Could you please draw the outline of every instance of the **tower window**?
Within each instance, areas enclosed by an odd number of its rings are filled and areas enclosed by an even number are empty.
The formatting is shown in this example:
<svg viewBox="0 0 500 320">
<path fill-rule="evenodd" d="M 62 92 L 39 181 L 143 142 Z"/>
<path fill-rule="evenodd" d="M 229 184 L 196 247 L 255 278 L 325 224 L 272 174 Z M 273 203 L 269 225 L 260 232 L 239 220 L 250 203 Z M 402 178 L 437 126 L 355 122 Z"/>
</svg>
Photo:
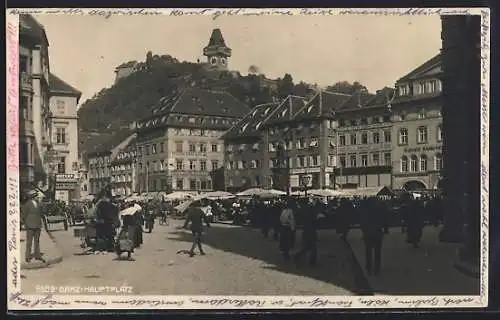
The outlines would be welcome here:
<svg viewBox="0 0 500 320">
<path fill-rule="evenodd" d="M 217 63 L 217 58 L 216 57 L 212 57 L 210 60 L 210 62 L 213 66 L 214 65 Z"/>
<path fill-rule="evenodd" d="M 226 65 L 226 61 L 227 62 L 225 58 L 221 58 L 221 63 L 222 65 Z"/>
</svg>

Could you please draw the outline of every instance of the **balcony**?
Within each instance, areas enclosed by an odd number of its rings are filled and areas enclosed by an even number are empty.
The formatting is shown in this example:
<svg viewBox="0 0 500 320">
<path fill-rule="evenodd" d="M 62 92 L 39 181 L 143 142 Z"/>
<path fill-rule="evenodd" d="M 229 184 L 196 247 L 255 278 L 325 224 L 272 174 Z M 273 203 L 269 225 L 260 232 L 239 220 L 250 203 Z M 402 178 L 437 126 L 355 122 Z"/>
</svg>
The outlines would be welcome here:
<svg viewBox="0 0 500 320">
<path fill-rule="evenodd" d="M 25 72 L 22 72 L 20 76 L 20 86 L 22 90 L 32 91 L 33 88 L 32 83 L 32 78 L 30 74 Z"/>
</svg>

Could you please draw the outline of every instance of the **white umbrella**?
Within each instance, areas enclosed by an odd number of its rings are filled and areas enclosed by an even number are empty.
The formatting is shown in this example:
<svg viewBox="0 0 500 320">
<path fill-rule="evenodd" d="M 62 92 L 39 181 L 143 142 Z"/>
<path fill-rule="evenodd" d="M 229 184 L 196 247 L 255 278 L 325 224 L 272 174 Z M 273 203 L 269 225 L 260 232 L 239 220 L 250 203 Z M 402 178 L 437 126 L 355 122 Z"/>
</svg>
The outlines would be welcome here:
<svg viewBox="0 0 500 320">
<path fill-rule="evenodd" d="M 195 201 L 194 199 L 190 199 L 190 200 L 185 201 L 180 204 L 174 208 L 174 209 L 180 213 L 182 213 L 189 208 L 191 204 Z"/>
<path fill-rule="evenodd" d="M 314 196 L 325 197 L 333 197 L 342 195 L 342 193 L 335 190 L 327 189 L 316 189 L 312 190 L 309 190 L 307 193 Z"/>
<path fill-rule="evenodd" d="M 138 211 L 139 211 L 137 207 L 133 206 L 130 207 L 125 209 L 121 211 L 120 211 L 119 215 L 120 217 L 128 215 L 133 215 Z"/>
<path fill-rule="evenodd" d="M 199 196 L 198 198 L 201 199 L 208 199 L 212 200 L 219 199 L 227 199 L 235 197 L 236 196 L 228 192 L 222 191 L 212 191 L 214 192 L 209 192 Z"/>
<path fill-rule="evenodd" d="M 288 194 L 287 193 L 283 191 L 272 189 L 269 190 L 262 190 L 264 191 L 257 195 L 262 198 L 269 198 L 278 197 L 284 195 Z"/>
<path fill-rule="evenodd" d="M 237 196 L 254 196 L 259 195 L 265 191 L 264 189 L 258 188 L 252 188 L 248 189 L 239 193 L 237 193 Z"/>
<path fill-rule="evenodd" d="M 184 192 L 176 191 L 165 196 L 164 198 L 167 200 L 179 200 L 192 198 L 192 196 L 188 193 Z"/>
</svg>

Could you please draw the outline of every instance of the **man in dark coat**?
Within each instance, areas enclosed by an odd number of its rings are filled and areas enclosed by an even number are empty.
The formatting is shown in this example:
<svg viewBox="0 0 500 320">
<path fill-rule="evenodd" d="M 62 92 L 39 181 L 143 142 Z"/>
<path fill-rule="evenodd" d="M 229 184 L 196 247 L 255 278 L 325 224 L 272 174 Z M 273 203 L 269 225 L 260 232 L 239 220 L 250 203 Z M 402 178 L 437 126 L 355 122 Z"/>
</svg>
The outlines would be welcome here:
<svg viewBox="0 0 500 320">
<path fill-rule="evenodd" d="M 184 224 L 184 228 L 187 229 L 190 222 L 191 224 L 190 228 L 193 235 L 193 243 L 190 251 L 189 252 L 190 257 L 193 257 L 195 255 L 194 251 L 197 245 L 201 255 L 205 255 L 202 246 L 202 240 L 201 238 L 203 230 L 203 222 L 205 222 L 208 228 L 210 225 L 202 209 L 202 207 L 205 205 L 199 201 L 195 201 L 187 210 L 187 218 Z"/>
<path fill-rule="evenodd" d="M 317 213 L 313 211 L 314 212 L 304 212 L 303 222 L 304 221 L 302 237 L 303 235 L 303 246 L 301 250 L 295 255 L 294 260 L 298 264 L 303 255 L 309 252 L 310 255 L 309 258 L 310 265 L 312 266 L 316 265 L 317 261 Z"/>
<path fill-rule="evenodd" d="M 385 211 L 375 199 L 369 199 L 364 201 L 362 207 L 360 207 L 361 228 L 363 233 L 363 239 L 365 243 L 365 255 L 366 269 L 369 274 L 379 275 L 381 267 L 381 259 L 382 243 L 384 235 L 388 232 L 387 217 Z"/>
<path fill-rule="evenodd" d="M 28 200 L 24 204 L 21 209 L 21 217 L 26 230 L 26 244 L 25 261 L 30 262 L 34 258 L 40 261 L 45 262 L 41 256 L 40 243 L 40 239 L 42 224 L 42 218 L 41 205 L 37 198 L 39 194 L 34 190 L 29 192 L 27 196 Z M 34 246 L 34 254 L 32 254 L 32 246 Z"/>
</svg>

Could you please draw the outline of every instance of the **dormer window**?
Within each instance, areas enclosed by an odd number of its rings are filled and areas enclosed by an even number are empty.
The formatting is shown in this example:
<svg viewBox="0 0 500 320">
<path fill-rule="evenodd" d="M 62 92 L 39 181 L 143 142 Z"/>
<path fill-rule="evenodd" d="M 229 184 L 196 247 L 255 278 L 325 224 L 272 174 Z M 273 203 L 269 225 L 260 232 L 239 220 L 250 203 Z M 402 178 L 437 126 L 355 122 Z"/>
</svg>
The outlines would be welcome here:
<svg viewBox="0 0 500 320">
<path fill-rule="evenodd" d="M 421 82 L 419 83 L 418 84 L 418 94 L 424 94 L 426 93 L 426 89 L 425 82 Z"/>
<path fill-rule="evenodd" d="M 438 82 L 437 80 L 432 80 L 428 82 L 428 88 L 429 86 L 428 91 L 431 93 L 435 93 L 439 91 Z"/>
<path fill-rule="evenodd" d="M 424 119 L 426 115 L 425 112 L 426 111 L 422 109 L 421 111 L 420 109 L 417 115 L 417 118 L 420 119 Z"/>
<path fill-rule="evenodd" d="M 307 109 L 307 113 L 310 113 L 312 110 L 314 106 L 315 105 L 310 105 Z"/>
<path fill-rule="evenodd" d="M 281 117 L 283 117 L 287 114 L 288 110 L 289 109 L 284 109 L 281 113 Z"/>
<path fill-rule="evenodd" d="M 264 114 L 265 115 L 267 115 L 271 108 L 269 107 L 265 109 Z"/>
</svg>

